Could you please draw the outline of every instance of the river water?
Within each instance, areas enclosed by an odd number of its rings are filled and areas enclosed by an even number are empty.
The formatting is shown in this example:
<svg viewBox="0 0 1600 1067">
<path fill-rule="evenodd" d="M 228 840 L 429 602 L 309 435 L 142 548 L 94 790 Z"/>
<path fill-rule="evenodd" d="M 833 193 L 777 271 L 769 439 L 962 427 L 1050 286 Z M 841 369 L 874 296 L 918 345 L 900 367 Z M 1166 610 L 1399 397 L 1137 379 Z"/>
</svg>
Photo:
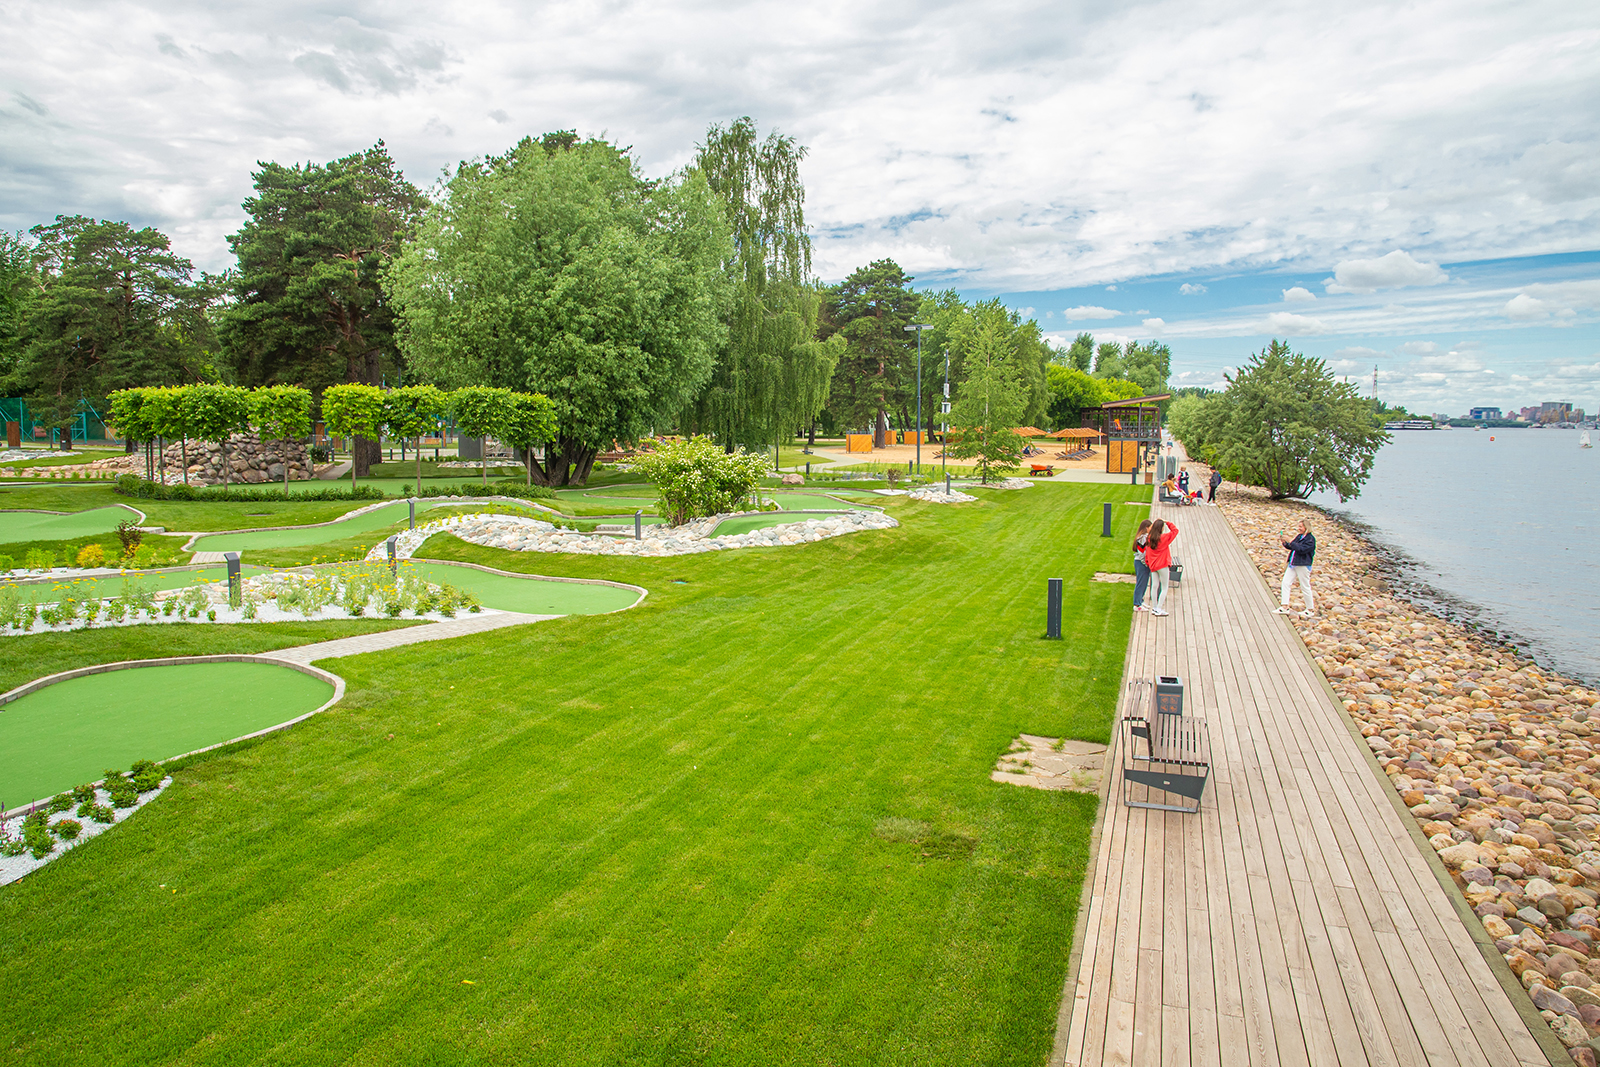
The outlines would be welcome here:
<svg viewBox="0 0 1600 1067">
<path fill-rule="evenodd" d="M 1372 475 L 1358 498 L 1341 504 L 1333 493 L 1315 493 L 1310 502 L 1366 527 L 1365 533 L 1397 560 L 1400 587 L 1407 597 L 1459 620 L 1469 622 L 1531 654 L 1537 661 L 1591 685 L 1600 684 L 1600 448 L 1581 449 L 1579 430 L 1530 429 L 1397 431 L 1376 457 Z"/>
</svg>

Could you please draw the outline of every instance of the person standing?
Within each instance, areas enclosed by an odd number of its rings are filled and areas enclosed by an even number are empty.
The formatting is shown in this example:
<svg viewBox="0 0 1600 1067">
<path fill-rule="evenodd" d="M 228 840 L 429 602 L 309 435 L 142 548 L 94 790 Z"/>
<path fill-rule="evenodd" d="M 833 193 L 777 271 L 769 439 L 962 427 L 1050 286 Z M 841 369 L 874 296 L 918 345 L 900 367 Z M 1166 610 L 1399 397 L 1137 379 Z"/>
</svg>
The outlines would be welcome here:
<svg viewBox="0 0 1600 1067">
<path fill-rule="evenodd" d="M 1179 472 L 1177 482 L 1181 493 L 1186 497 L 1189 493 L 1189 473 L 1186 467 L 1182 467 Z"/>
<path fill-rule="evenodd" d="M 1220 470 L 1213 469 L 1209 481 L 1209 493 L 1207 503 L 1215 504 L 1215 494 L 1223 479 Z"/>
<path fill-rule="evenodd" d="M 1180 531 L 1175 524 L 1158 518 L 1150 526 L 1145 553 L 1145 564 L 1150 570 L 1154 601 L 1149 613 L 1156 616 L 1165 616 L 1169 614 L 1165 609 L 1171 554 L 1171 544 Z"/>
<path fill-rule="evenodd" d="M 1134 557 L 1135 577 L 1134 604 L 1133 611 L 1138 612 L 1145 612 L 1144 599 L 1150 580 L 1150 571 L 1145 561 L 1145 553 L 1148 540 L 1148 532 L 1152 524 L 1150 520 L 1143 520 L 1140 525 L 1132 549 Z"/>
<path fill-rule="evenodd" d="M 1298 580 L 1304 604 L 1304 610 L 1300 613 L 1303 618 L 1313 618 L 1315 607 L 1310 578 L 1316 547 L 1316 540 L 1305 523 L 1298 524 L 1297 536 L 1292 539 L 1281 539 L 1281 544 L 1289 552 L 1281 585 L 1280 607 L 1276 611 L 1280 614 L 1292 614 L 1289 605 L 1293 584 Z"/>
</svg>

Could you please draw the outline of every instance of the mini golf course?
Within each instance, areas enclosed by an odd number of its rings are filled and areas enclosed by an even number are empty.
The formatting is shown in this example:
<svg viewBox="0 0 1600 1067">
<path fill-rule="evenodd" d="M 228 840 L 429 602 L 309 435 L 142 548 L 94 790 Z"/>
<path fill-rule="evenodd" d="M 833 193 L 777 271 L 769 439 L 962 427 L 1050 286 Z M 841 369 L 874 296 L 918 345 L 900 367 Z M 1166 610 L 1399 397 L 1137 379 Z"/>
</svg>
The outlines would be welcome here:
<svg viewBox="0 0 1600 1067">
<path fill-rule="evenodd" d="M 109 506 L 68 514 L 54 514 L 20 511 L 0 512 L 0 543 L 8 544 L 35 541 L 69 540 L 111 532 L 123 520 L 137 520 L 139 516 L 134 511 L 118 506 Z"/>
<path fill-rule="evenodd" d="M 616 611 L 633 605 L 640 597 L 635 590 L 615 586 L 508 576 L 454 564 L 426 562 L 414 558 L 406 564 L 411 574 L 420 574 L 430 582 L 449 585 L 473 593 L 485 607 L 532 614 L 589 615 Z"/>
<path fill-rule="evenodd" d="M 0 708 L 0 752 L 7 754 L 0 766 L 0 805 L 16 807 L 101 777 L 105 767 L 126 767 L 138 759 L 162 760 L 277 725 L 311 712 L 331 698 L 334 688 L 325 682 L 285 666 L 257 663 L 199 663 L 124 669 L 74 678 L 48 686 Z"/>
<path fill-rule="evenodd" d="M 343 539 L 385 528 L 406 520 L 409 514 L 407 502 L 401 501 L 347 519 L 327 524 L 271 530 L 257 530 L 211 535 L 198 539 L 192 547 L 197 552 L 245 551 L 251 549 L 302 547 Z M 416 508 L 419 515 L 435 507 L 459 504 L 448 498 L 437 500 L 418 500 Z"/>
</svg>

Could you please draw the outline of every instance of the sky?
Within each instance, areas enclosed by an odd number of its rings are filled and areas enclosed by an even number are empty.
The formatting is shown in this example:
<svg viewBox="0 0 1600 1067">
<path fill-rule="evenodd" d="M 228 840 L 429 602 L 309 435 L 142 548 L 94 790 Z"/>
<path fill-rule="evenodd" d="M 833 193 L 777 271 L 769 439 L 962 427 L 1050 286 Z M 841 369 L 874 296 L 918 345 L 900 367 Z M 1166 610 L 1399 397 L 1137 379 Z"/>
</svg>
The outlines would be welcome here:
<svg viewBox="0 0 1600 1067">
<path fill-rule="evenodd" d="M 426 187 L 460 160 L 504 151 L 524 136 L 568 127 L 630 147 L 647 175 L 665 175 L 687 164 L 709 125 L 747 115 L 808 147 L 803 170 L 817 275 L 830 282 L 873 260 L 891 256 L 923 286 L 1003 299 L 1063 344 L 1085 330 L 1101 340 L 1160 339 L 1173 349 L 1175 384 L 1213 386 L 1277 336 L 1363 385 L 1420 413 L 1560 400 L 1600 411 L 1600 27 L 1600 4 L 1562 2 L 1257 3 L 1192 0 L 1133 3 L 817 3 L 560 0 L 539 4 L 294 1 L 0 3 L 0 227 L 16 231 L 70 213 L 158 226 L 198 268 L 223 270 L 257 161 L 328 161 L 384 140 L 409 178 Z"/>
</svg>

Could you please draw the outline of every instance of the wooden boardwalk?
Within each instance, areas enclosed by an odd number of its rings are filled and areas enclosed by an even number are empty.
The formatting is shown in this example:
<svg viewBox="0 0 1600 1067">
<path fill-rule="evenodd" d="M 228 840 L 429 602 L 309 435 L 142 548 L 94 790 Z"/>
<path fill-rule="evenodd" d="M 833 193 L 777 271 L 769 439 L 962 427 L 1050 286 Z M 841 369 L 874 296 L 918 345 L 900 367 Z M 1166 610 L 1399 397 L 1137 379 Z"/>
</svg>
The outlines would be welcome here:
<svg viewBox="0 0 1600 1067">
<path fill-rule="evenodd" d="M 1421 852 L 1291 624 L 1271 612 L 1277 603 L 1218 508 L 1157 507 L 1157 516 L 1177 521 L 1184 580 L 1169 597 L 1170 618 L 1136 613 L 1126 660 L 1122 703 L 1129 699 L 1129 680 L 1177 674 L 1185 681 L 1185 712 L 1208 719 L 1213 765 L 1200 812 L 1188 815 L 1125 807 L 1118 760 L 1107 754 L 1108 781 L 1078 967 L 1068 981 L 1052 1064 L 1086 1065 L 1462 1065 L 1548 1067 L 1550 1062 L 1498 982 Z"/>
</svg>

